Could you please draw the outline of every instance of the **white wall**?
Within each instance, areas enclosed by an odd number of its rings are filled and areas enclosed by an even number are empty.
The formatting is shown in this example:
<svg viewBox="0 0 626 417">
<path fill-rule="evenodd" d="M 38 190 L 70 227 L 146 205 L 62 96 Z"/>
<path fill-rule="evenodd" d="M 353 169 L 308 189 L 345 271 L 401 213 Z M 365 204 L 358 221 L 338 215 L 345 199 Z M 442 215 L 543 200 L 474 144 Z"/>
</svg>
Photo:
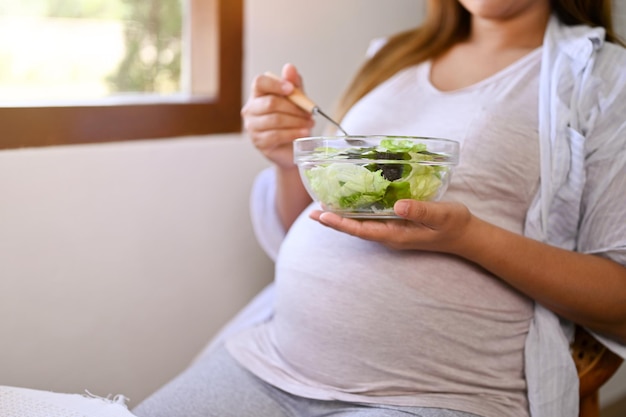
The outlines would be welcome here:
<svg viewBox="0 0 626 417">
<path fill-rule="evenodd" d="M 99 395 L 123 393 L 135 403 L 179 372 L 201 349 L 218 328 L 270 280 L 273 267 L 255 241 L 248 218 L 248 195 L 254 175 L 267 164 L 241 134 L 126 143 L 0 151 L 0 384 L 68 392 L 88 390 Z M 308 92 L 323 106 L 330 107 L 349 76 L 359 64 L 370 39 L 419 23 L 421 3 L 414 0 L 353 0 L 308 2 L 303 0 L 249 0 L 246 5 L 245 87 L 255 74 L 268 70 L 278 71 L 285 61 L 297 63 L 306 79 Z"/>
<path fill-rule="evenodd" d="M 123 392 L 137 400 L 187 363 L 220 324 L 270 279 L 271 265 L 254 241 L 247 217 L 247 194 L 253 174 L 266 164 L 240 137 L 222 137 L 213 139 L 189 138 L 180 141 L 142 142 L 124 145 L 80 146 L 7 151 L 0 154 L 0 384 L 81 392 L 86 388 L 98 393 Z"/>
</svg>

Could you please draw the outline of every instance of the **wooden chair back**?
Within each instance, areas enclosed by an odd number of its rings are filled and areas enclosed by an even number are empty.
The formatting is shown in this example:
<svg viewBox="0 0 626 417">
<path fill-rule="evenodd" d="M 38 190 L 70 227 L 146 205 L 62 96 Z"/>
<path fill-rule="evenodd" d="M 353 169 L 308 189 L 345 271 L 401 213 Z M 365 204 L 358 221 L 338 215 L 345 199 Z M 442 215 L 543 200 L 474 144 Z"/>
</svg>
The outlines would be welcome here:
<svg viewBox="0 0 626 417">
<path fill-rule="evenodd" d="M 588 332 L 578 325 L 576 328 L 575 339 L 571 346 L 572 354 L 578 373 L 580 385 L 579 393 L 580 397 L 580 410 L 579 417 L 600 417 L 599 392 L 600 387 L 619 369 L 623 359 L 608 349 L 596 339 Z"/>
</svg>

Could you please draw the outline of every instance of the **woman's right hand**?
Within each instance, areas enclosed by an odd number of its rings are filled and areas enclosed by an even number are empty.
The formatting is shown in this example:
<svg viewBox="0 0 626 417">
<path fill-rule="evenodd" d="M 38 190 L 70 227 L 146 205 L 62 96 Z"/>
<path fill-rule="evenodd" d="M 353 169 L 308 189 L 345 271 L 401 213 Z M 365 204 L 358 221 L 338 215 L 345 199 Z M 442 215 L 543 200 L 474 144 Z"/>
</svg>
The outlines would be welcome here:
<svg viewBox="0 0 626 417">
<path fill-rule="evenodd" d="M 288 170 L 294 168 L 292 142 L 299 137 L 310 136 L 314 121 L 311 114 L 301 109 L 289 100 L 287 96 L 292 93 L 295 87 L 302 88 L 302 80 L 295 67 L 289 63 L 283 67 L 281 80 L 269 75 L 258 75 L 253 82 L 249 99 L 241 110 L 244 126 L 256 148 L 260 150 L 266 157 L 280 168 Z"/>
</svg>

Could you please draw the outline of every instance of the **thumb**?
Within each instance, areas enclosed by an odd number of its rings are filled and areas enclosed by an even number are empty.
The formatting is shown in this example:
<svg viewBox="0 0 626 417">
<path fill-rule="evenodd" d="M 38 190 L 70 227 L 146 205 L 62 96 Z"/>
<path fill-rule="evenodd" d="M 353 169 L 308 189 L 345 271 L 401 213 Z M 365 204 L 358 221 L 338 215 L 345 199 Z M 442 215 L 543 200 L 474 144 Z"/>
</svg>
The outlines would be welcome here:
<svg viewBox="0 0 626 417">
<path fill-rule="evenodd" d="M 394 206 L 394 210 L 397 215 L 407 220 L 424 224 L 428 224 L 433 222 L 433 213 L 430 212 L 428 203 L 410 199 L 403 199 L 397 201 Z"/>
<path fill-rule="evenodd" d="M 441 201 L 437 202 L 433 201 L 420 201 L 408 199 L 403 199 L 396 202 L 394 206 L 394 210 L 397 215 L 402 218 L 422 225 L 433 230 L 453 230 L 460 233 L 471 222 L 474 217 L 468 207 L 461 203 L 457 202 Z"/>
<path fill-rule="evenodd" d="M 292 83 L 296 87 L 302 89 L 303 85 L 302 78 L 294 65 L 290 63 L 288 63 L 283 66 L 282 71 L 282 78 Z"/>
</svg>

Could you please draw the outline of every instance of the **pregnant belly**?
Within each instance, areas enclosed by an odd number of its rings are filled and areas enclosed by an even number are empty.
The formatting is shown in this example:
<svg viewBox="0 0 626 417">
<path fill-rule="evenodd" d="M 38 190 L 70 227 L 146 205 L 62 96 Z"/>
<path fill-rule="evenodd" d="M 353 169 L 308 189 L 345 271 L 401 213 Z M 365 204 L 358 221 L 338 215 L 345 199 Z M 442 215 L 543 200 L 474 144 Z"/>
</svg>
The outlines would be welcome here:
<svg viewBox="0 0 626 417">
<path fill-rule="evenodd" d="M 394 395 L 418 390 L 456 392 L 465 392 L 480 381 L 480 392 L 490 385 L 495 391 L 504 385 L 523 385 L 523 347 L 532 311 L 530 301 L 484 271 L 459 259 L 439 254 L 400 252 L 389 251 L 369 242 L 359 241 L 348 246 L 353 252 L 340 257 L 334 248 L 308 248 L 306 261 L 284 250 L 277 264 L 277 296 L 276 313 L 273 325 L 273 340 L 280 355 L 296 371 L 317 382 L 351 392 Z"/>
</svg>

